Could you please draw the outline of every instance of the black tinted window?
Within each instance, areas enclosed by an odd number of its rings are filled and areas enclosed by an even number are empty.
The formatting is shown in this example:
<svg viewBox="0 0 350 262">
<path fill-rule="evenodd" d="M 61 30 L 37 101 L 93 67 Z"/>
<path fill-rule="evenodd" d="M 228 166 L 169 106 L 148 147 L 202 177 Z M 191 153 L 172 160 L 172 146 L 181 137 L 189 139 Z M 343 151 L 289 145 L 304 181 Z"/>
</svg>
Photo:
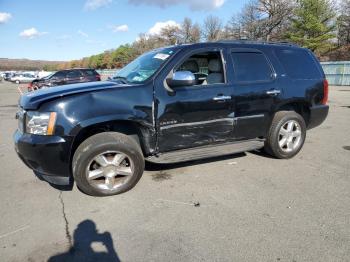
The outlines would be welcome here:
<svg viewBox="0 0 350 262">
<path fill-rule="evenodd" d="M 81 75 L 80 71 L 76 70 L 72 70 L 71 72 L 70 70 L 67 74 L 67 78 L 79 78 Z"/>
<path fill-rule="evenodd" d="M 84 70 L 82 71 L 85 75 L 89 76 L 93 76 L 97 75 L 97 72 L 94 70 Z"/>
<path fill-rule="evenodd" d="M 234 73 L 236 81 L 267 81 L 271 80 L 272 72 L 269 64 L 264 55 L 264 54 L 257 52 L 233 52 L 232 57 L 234 65 Z"/>
<path fill-rule="evenodd" d="M 53 77 L 50 78 L 65 78 L 66 74 L 64 71 L 60 71 L 58 72 L 51 76 Z"/>
<path fill-rule="evenodd" d="M 288 76 L 292 78 L 299 79 L 315 79 L 322 78 L 321 72 L 318 69 L 316 64 L 314 60 L 308 52 L 304 50 L 298 49 L 278 49 L 276 52 L 279 59 L 283 65 L 285 69 Z"/>
</svg>

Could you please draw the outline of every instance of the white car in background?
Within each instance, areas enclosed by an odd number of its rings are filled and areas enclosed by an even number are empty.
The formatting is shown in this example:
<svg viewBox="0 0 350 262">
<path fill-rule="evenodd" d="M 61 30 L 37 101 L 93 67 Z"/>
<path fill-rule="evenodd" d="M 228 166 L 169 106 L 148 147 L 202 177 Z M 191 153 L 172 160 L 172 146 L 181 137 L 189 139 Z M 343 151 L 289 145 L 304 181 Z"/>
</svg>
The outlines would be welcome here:
<svg viewBox="0 0 350 262">
<path fill-rule="evenodd" d="M 10 81 L 18 84 L 23 83 L 27 83 L 31 82 L 37 78 L 33 75 L 28 73 L 18 73 L 20 74 L 16 74 L 12 77 L 11 77 Z"/>
</svg>

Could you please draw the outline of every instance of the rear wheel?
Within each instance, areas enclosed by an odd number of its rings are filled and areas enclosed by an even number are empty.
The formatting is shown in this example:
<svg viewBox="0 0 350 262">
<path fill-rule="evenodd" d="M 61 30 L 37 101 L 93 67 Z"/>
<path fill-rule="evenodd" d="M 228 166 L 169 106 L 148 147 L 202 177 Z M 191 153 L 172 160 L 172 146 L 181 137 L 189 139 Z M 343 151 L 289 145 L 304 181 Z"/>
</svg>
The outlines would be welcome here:
<svg viewBox="0 0 350 262">
<path fill-rule="evenodd" d="M 140 146 L 130 137 L 120 133 L 110 132 L 105 132 L 90 137 L 83 142 L 77 149 L 74 155 L 72 164 L 74 177 L 78 187 L 85 193 L 96 196 L 108 196 L 122 193 L 127 191 L 134 187 L 141 177 L 144 169 L 144 160 Z"/>
<path fill-rule="evenodd" d="M 277 158 L 285 159 L 290 158 L 296 155 L 301 149 L 304 143 L 306 135 L 306 125 L 304 120 L 302 116 L 297 113 L 293 111 L 281 111 L 276 113 L 274 117 L 271 125 L 269 131 L 265 144 L 265 151 L 271 155 Z"/>
</svg>

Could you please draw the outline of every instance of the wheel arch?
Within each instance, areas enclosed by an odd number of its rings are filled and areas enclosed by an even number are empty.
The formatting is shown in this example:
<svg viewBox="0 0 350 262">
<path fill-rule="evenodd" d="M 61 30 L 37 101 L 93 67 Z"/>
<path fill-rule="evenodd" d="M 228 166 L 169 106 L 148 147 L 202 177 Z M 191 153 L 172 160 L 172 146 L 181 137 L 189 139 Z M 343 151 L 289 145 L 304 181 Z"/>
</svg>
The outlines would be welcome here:
<svg viewBox="0 0 350 262">
<path fill-rule="evenodd" d="M 90 124 L 80 128 L 79 131 L 75 131 L 74 139 L 72 145 L 71 150 L 71 154 L 70 159 L 72 159 L 76 150 L 80 144 L 88 138 L 94 135 L 105 132 L 118 132 L 129 136 L 135 140 L 140 146 L 144 155 L 148 155 L 153 149 L 153 142 L 154 132 L 151 127 L 148 127 L 138 122 L 130 120 L 112 120 L 110 121 L 98 122 Z"/>
<path fill-rule="evenodd" d="M 306 124 L 307 127 L 310 121 L 310 107 L 311 107 L 310 103 L 304 100 L 291 100 L 280 104 L 276 107 L 275 113 L 279 112 L 280 111 L 294 111 L 302 116 Z"/>
</svg>

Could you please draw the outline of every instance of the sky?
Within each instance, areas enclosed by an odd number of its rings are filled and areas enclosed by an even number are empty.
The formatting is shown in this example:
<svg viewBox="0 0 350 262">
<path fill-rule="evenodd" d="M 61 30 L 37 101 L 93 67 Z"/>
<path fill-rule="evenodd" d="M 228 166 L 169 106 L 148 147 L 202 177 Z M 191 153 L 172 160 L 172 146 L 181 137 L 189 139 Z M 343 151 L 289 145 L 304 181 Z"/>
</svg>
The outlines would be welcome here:
<svg viewBox="0 0 350 262">
<path fill-rule="evenodd" d="M 162 26 L 169 24 L 173 25 L 180 24 L 185 17 L 191 18 L 193 22 L 202 23 L 206 16 L 215 15 L 226 21 L 234 14 L 240 11 L 247 0 L 30 0 L 0 0 L 0 58 L 20 58 L 63 61 L 78 59 L 118 47 L 119 45 L 135 41 L 140 33 L 157 34 Z"/>
</svg>

